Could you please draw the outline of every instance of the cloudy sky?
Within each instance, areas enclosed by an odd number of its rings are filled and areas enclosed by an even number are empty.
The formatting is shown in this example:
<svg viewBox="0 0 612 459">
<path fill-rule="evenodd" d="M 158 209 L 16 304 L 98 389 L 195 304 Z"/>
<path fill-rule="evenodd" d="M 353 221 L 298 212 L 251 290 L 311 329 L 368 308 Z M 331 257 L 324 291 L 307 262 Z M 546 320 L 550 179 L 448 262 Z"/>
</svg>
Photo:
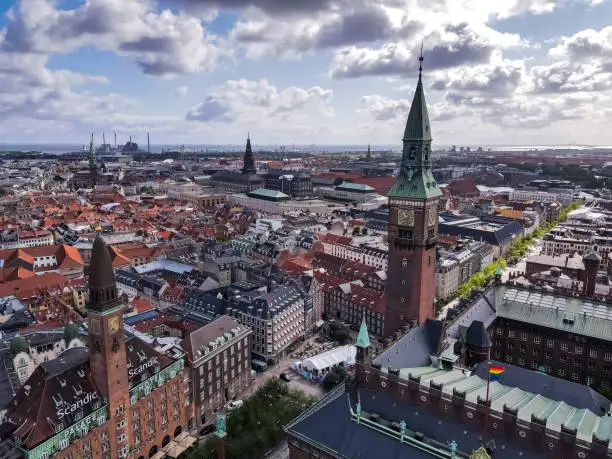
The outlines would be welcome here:
<svg viewBox="0 0 612 459">
<path fill-rule="evenodd" d="M 424 80 L 434 139 L 436 144 L 612 144 L 612 0 L 0 0 L 0 142 L 84 142 L 89 132 L 116 132 L 120 139 L 130 135 L 143 142 L 149 130 L 155 143 L 241 143 L 249 130 L 256 144 L 399 144 L 418 72 L 418 53 L 424 41 Z"/>
</svg>

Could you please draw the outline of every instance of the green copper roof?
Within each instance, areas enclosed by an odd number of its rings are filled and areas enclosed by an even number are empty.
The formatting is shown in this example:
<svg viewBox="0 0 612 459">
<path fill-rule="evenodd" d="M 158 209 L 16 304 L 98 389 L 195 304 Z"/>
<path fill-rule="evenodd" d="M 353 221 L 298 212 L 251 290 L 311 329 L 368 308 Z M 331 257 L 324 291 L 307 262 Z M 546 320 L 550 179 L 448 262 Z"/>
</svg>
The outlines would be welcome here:
<svg viewBox="0 0 612 459">
<path fill-rule="evenodd" d="M 495 271 L 495 275 L 499 276 L 502 275 L 503 270 L 502 269 L 501 263 L 498 263 Z"/>
<path fill-rule="evenodd" d="M 432 140 L 431 136 L 429 119 L 422 83 L 420 75 L 412 103 L 405 129 L 403 140 Z"/>
<path fill-rule="evenodd" d="M 368 332 L 365 320 L 365 316 L 362 320 L 362 321 L 356 342 L 356 347 L 366 348 L 370 346 L 370 341 Z"/>
<path fill-rule="evenodd" d="M 387 195 L 390 197 L 401 197 L 408 198 L 425 199 L 442 196 L 442 193 L 437 184 L 432 174 L 431 169 L 427 168 L 408 168 L 402 167 L 398 178 Z"/>
</svg>

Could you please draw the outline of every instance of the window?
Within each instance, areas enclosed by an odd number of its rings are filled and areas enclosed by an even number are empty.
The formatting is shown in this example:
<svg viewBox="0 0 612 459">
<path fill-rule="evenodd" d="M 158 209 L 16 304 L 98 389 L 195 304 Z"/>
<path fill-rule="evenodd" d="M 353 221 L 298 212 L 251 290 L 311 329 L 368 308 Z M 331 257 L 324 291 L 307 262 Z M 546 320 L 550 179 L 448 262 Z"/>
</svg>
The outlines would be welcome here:
<svg viewBox="0 0 612 459">
<path fill-rule="evenodd" d="M 502 334 L 503 336 L 503 330 L 501 328 L 497 328 L 499 329 L 496 329 L 496 334 L 501 336 Z"/>
<path fill-rule="evenodd" d="M 519 357 L 519 365 L 524 366 L 525 364 L 525 359 L 521 357 L 520 359 Z"/>
<path fill-rule="evenodd" d="M 583 351 L 583 348 L 580 346 L 575 346 L 574 348 L 575 354 L 580 355 L 582 355 Z"/>
<path fill-rule="evenodd" d="M 590 349 L 589 352 L 589 356 L 592 358 L 597 358 L 597 350 L 593 349 Z"/>
<path fill-rule="evenodd" d="M 523 344 L 521 344 L 520 347 L 520 352 L 522 353 L 526 353 L 527 347 Z"/>
<path fill-rule="evenodd" d="M 512 363 L 512 355 L 510 354 L 506 354 L 506 359 L 505 357 L 506 362 L 511 363 Z"/>
<path fill-rule="evenodd" d="M 605 379 L 602 379 L 601 383 L 601 387 L 604 388 L 608 388 L 609 384 L 609 383 L 608 379 L 604 378 Z"/>
<path fill-rule="evenodd" d="M 528 337 L 526 333 L 521 333 L 521 340 L 523 341 L 527 341 Z"/>
<path fill-rule="evenodd" d="M 568 349 L 568 344 L 566 343 L 561 343 L 561 350 L 563 351 L 567 351 Z"/>
<path fill-rule="evenodd" d="M 537 336 L 534 336 L 534 340 L 533 338 L 535 344 L 540 344 L 541 342 L 541 337 Z"/>
<path fill-rule="evenodd" d="M 558 374 L 560 377 L 564 377 L 565 375 L 565 369 L 561 368 L 559 369 L 558 370 Z"/>
<path fill-rule="evenodd" d="M 548 341 L 547 339 L 546 345 L 547 347 L 552 348 L 554 347 L 554 340 L 549 339 Z"/>
<path fill-rule="evenodd" d="M 593 385 L 594 381 L 594 378 L 590 376 L 587 376 L 586 379 L 586 385 L 589 386 Z"/>
<path fill-rule="evenodd" d="M 509 330 L 508 333 L 508 337 L 513 338 L 515 338 L 515 331 L 513 330 Z"/>
<path fill-rule="evenodd" d="M 567 356 L 565 355 L 560 355 L 559 358 L 560 362 L 566 362 L 567 360 Z"/>
<path fill-rule="evenodd" d="M 537 369 L 538 367 L 538 362 L 536 361 L 531 361 L 530 365 L 532 369 Z"/>
<path fill-rule="evenodd" d="M 612 359 L 612 353 L 610 352 L 605 352 L 604 355 L 604 360 L 609 361 L 611 361 Z"/>
<path fill-rule="evenodd" d="M 580 377 L 579 373 L 577 372 L 572 372 L 571 379 L 575 381 L 579 381 Z"/>
<path fill-rule="evenodd" d="M 591 362 L 590 361 L 587 365 L 588 369 L 591 370 L 595 369 L 595 364 Z"/>
<path fill-rule="evenodd" d="M 545 353 L 545 358 L 548 359 L 552 359 L 553 354 L 551 353 L 553 352 L 547 351 Z"/>
<path fill-rule="evenodd" d="M 533 355 L 537 355 L 536 356 L 540 354 L 540 349 L 536 349 L 538 348 L 534 349 L 533 350 Z"/>
<path fill-rule="evenodd" d="M 546 365 L 545 368 L 546 373 L 549 374 L 552 372 L 552 367 L 550 365 Z"/>
</svg>

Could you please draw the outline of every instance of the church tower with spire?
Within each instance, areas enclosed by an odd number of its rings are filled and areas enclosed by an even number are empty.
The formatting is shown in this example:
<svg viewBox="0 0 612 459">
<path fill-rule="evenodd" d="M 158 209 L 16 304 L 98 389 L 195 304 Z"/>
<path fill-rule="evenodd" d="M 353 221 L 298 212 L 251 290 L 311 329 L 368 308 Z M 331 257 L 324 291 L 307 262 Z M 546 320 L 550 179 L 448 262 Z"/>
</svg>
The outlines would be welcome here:
<svg viewBox="0 0 612 459">
<path fill-rule="evenodd" d="M 89 151 L 88 156 L 90 175 L 91 187 L 95 186 L 97 183 L 97 171 L 96 156 L 94 146 L 94 141 L 93 134 L 92 132 L 90 139 Z"/>
<path fill-rule="evenodd" d="M 255 164 L 252 150 L 250 138 L 250 133 L 247 137 L 247 141 L 246 146 L 244 157 L 242 172 L 244 174 L 255 174 L 256 172 Z"/>
<path fill-rule="evenodd" d="M 117 435 L 111 435 L 111 457 L 117 457 L 117 450 L 123 446 L 116 439 L 123 438 L 125 442 L 130 422 L 129 388 L 123 319 L 124 307 L 118 293 L 112 263 L 108 249 L 102 237 L 98 234 L 93 245 L 90 267 L 89 284 L 89 301 L 87 305 L 87 311 L 89 342 L 89 360 L 91 373 L 96 385 L 108 404 L 111 426 L 117 426 Z"/>
<path fill-rule="evenodd" d="M 442 194 L 432 174 L 431 149 L 432 140 L 429 120 L 422 82 L 422 66 L 423 58 L 421 52 L 418 82 L 404 131 L 401 165 L 397 179 L 389 192 L 389 211 L 388 230 L 389 256 L 387 292 L 388 301 L 385 316 L 385 335 L 389 336 L 402 326 L 414 322 L 422 323 L 428 318 L 434 318 L 434 304 L 436 249 L 438 229 L 438 202 Z"/>
</svg>

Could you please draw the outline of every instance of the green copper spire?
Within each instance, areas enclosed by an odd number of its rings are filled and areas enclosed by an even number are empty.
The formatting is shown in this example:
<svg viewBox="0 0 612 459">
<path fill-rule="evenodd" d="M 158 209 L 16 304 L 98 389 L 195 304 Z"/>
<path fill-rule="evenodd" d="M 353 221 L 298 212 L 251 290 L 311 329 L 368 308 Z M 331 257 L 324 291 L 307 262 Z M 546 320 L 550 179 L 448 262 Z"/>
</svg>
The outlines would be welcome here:
<svg viewBox="0 0 612 459">
<path fill-rule="evenodd" d="M 94 147 L 94 143 L 93 134 L 92 132 L 90 139 L 89 152 L 88 156 L 89 162 L 90 167 L 94 167 L 96 162 L 96 157 Z"/>
<path fill-rule="evenodd" d="M 441 196 L 442 194 L 432 174 L 431 149 L 432 140 L 429 120 L 422 80 L 422 67 L 423 57 L 421 48 L 418 82 L 406 124 L 403 139 L 402 157 L 398 179 L 389 192 L 389 197 L 399 197 L 406 198 L 427 199 Z"/>
<path fill-rule="evenodd" d="M 427 141 L 431 142 L 432 139 L 430 129 L 430 125 L 427 107 L 424 94 L 422 82 L 422 64 L 423 58 L 422 55 L 418 58 L 421 64 L 419 68 L 419 76 L 416 90 L 413 99 L 406 125 L 403 138 L 403 142 L 418 141 Z"/>
<path fill-rule="evenodd" d="M 363 317 L 362 321 L 356 342 L 356 346 L 362 348 L 366 348 L 370 346 L 370 341 L 368 332 L 366 324 L 365 317 Z"/>
</svg>

